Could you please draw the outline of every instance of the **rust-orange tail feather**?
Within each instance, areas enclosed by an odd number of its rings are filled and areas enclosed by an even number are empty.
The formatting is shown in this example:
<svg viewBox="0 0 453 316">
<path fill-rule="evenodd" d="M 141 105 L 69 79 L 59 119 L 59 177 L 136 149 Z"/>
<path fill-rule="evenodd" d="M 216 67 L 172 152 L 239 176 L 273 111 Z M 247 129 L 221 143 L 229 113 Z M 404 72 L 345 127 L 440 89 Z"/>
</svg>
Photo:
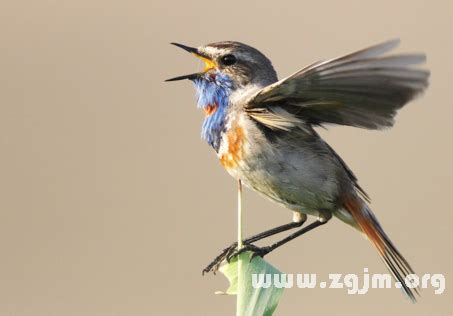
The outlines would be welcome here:
<svg viewBox="0 0 453 316">
<path fill-rule="evenodd" d="M 377 219 L 366 203 L 359 198 L 355 196 L 345 200 L 343 204 L 345 209 L 351 214 L 357 224 L 358 228 L 362 231 L 375 246 L 380 256 L 395 279 L 401 283 L 401 288 L 414 303 L 416 300 L 415 294 L 419 295 L 418 289 L 408 287 L 405 282 L 406 277 L 411 274 L 415 273 L 407 261 L 396 248 L 382 228 Z"/>
</svg>

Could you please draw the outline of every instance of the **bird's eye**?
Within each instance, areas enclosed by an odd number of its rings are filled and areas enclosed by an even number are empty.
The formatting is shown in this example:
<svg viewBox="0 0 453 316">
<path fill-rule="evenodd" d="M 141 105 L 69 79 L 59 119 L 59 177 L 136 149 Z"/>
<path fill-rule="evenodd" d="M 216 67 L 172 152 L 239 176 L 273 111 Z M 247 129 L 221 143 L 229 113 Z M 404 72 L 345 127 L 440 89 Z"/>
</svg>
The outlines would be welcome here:
<svg viewBox="0 0 453 316">
<path fill-rule="evenodd" d="M 229 66 L 235 64 L 237 60 L 235 56 L 231 54 L 228 54 L 221 57 L 221 63 L 226 66 Z"/>
</svg>

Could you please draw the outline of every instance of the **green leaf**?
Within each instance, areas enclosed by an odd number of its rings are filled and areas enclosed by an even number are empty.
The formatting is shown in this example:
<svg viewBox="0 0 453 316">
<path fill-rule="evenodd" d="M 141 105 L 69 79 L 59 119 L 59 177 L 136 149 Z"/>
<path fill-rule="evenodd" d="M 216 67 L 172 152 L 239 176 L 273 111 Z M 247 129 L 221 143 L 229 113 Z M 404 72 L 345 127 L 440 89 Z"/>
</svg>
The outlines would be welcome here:
<svg viewBox="0 0 453 316">
<path fill-rule="evenodd" d="M 254 288 L 252 282 L 252 274 L 260 274 L 264 275 L 269 274 L 272 276 L 271 280 L 273 281 L 273 275 L 277 274 L 281 275 L 281 272 L 265 261 L 260 257 L 256 257 L 250 262 L 252 252 L 244 252 L 234 259 L 228 264 L 223 265 L 219 270 L 226 276 L 230 284 L 226 292 L 216 294 L 222 294 L 237 295 L 237 305 L 236 316 L 251 316 L 262 315 L 269 316 L 273 314 L 283 293 L 283 288 L 276 288 L 274 282 L 267 288 L 262 287 Z"/>
</svg>

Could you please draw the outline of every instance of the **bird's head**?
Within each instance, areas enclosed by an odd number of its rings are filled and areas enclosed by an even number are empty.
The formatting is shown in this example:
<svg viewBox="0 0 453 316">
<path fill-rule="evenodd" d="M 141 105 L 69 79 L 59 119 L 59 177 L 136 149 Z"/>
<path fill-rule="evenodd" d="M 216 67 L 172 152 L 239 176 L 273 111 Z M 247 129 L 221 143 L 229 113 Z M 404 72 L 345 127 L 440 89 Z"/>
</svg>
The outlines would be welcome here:
<svg viewBox="0 0 453 316">
<path fill-rule="evenodd" d="M 228 110 L 234 102 L 232 100 L 237 96 L 240 98 L 254 91 L 277 81 L 277 77 L 270 60 L 265 57 L 261 52 L 247 45 L 236 42 L 227 41 L 210 44 L 196 48 L 191 47 L 175 43 L 172 44 L 185 50 L 192 54 L 204 62 L 204 69 L 200 72 L 173 78 L 165 81 L 174 81 L 188 79 L 194 83 L 196 90 L 198 107 L 204 110 L 206 117 L 203 123 L 202 130 L 202 137 L 217 150 L 220 143 L 220 136 L 226 123 Z"/>
<path fill-rule="evenodd" d="M 204 68 L 201 72 L 180 76 L 166 80 L 167 81 L 173 81 L 187 79 L 193 81 L 198 89 L 198 93 L 204 93 L 199 89 L 208 84 L 212 85 L 225 86 L 231 91 L 244 88 L 252 85 L 263 87 L 277 81 L 276 73 L 269 59 L 256 49 L 247 45 L 237 42 L 225 41 L 210 44 L 195 48 L 176 43 L 172 44 L 183 49 L 197 57 L 205 63 Z"/>
<path fill-rule="evenodd" d="M 225 41 L 210 44 L 195 48 L 176 43 L 171 43 L 191 53 L 203 61 L 205 66 L 202 72 L 192 74 L 169 79 L 166 81 L 173 81 L 187 79 L 191 80 L 202 79 L 209 79 L 218 75 L 227 76 L 232 82 L 235 87 L 239 88 L 250 84 L 265 85 L 275 82 L 277 78 L 275 71 L 269 59 L 256 49 L 248 45 L 237 42 Z"/>
</svg>

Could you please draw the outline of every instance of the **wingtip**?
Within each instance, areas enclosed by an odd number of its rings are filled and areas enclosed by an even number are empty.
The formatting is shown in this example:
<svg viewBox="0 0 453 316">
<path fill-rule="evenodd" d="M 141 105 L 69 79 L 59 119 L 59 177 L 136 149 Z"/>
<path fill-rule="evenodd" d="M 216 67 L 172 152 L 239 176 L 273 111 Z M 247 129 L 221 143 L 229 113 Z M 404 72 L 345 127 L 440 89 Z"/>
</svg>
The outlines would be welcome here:
<svg viewBox="0 0 453 316">
<path fill-rule="evenodd" d="M 397 37 L 396 37 L 380 43 L 369 48 L 372 48 L 376 49 L 379 53 L 379 54 L 383 54 L 389 51 L 394 49 L 400 45 L 401 41 L 401 39 Z"/>
<path fill-rule="evenodd" d="M 386 42 L 391 43 L 393 43 L 395 45 L 399 45 L 401 43 L 401 39 L 399 37 L 395 37 L 393 38 L 392 38 L 386 41 Z"/>
</svg>

